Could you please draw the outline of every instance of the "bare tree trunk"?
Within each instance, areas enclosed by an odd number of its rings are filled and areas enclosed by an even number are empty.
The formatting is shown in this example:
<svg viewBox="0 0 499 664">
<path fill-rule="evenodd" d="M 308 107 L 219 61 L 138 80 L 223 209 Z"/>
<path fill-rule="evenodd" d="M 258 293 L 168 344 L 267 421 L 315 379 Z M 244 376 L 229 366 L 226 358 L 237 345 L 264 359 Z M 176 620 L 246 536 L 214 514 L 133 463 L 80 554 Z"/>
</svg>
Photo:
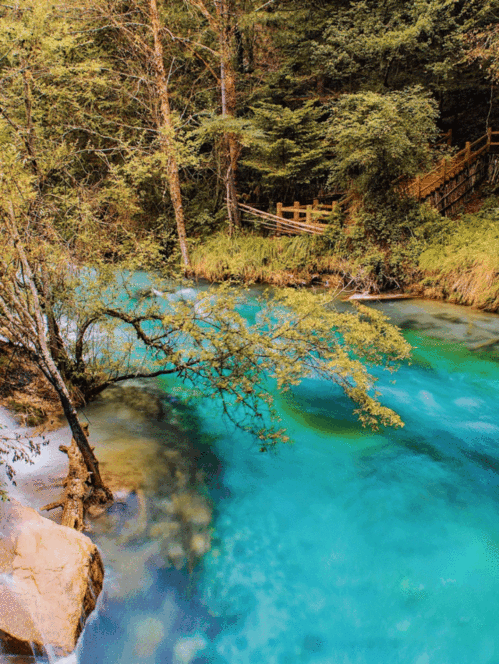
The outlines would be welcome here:
<svg viewBox="0 0 499 664">
<path fill-rule="evenodd" d="M 219 29 L 218 33 L 220 53 L 220 78 L 222 117 L 235 117 L 237 100 L 235 83 L 236 79 L 233 60 L 234 56 L 232 45 L 233 34 L 229 14 L 230 10 L 228 0 L 217 0 L 216 5 L 218 17 Z M 236 180 L 237 164 L 240 152 L 240 146 L 236 136 L 233 132 L 228 132 L 224 137 L 224 150 L 223 161 L 224 175 L 226 190 L 227 209 L 229 221 L 230 231 L 241 226 L 240 215 L 238 205 Z"/>
<path fill-rule="evenodd" d="M 161 116 L 160 139 L 162 149 L 167 158 L 167 177 L 170 195 L 174 209 L 180 248 L 185 271 L 189 272 L 191 267 L 186 238 L 185 223 L 180 185 L 179 169 L 175 154 L 174 131 L 169 100 L 168 85 L 164 64 L 164 55 L 160 32 L 160 24 L 157 4 L 157 0 L 149 0 L 150 17 L 154 43 L 153 63 L 155 72 L 156 84 L 160 102 Z"/>
<path fill-rule="evenodd" d="M 31 295 L 30 303 L 26 305 L 26 320 L 31 319 L 34 323 L 32 331 L 33 338 L 32 343 L 38 350 L 37 361 L 42 371 L 57 392 L 75 441 L 91 476 L 90 481 L 93 491 L 93 496 L 97 502 L 108 502 L 113 500 L 112 493 L 104 484 L 100 474 L 98 462 L 89 444 L 88 439 L 80 422 L 68 390 L 60 372 L 55 363 L 50 351 L 43 315 L 43 309 L 32 271 L 25 251 L 15 225 L 14 211 L 11 209 L 9 229 L 22 269 L 23 280 Z"/>
</svg>

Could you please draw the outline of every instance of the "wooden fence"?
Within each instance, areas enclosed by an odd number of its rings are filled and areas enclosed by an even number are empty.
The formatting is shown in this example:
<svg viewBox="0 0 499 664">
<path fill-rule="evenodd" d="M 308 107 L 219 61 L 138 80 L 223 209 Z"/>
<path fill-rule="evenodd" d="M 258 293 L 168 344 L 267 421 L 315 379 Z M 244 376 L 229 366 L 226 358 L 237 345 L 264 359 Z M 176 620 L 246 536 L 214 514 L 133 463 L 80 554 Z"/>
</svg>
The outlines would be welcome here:
<svg viewBox="0 0 499 664">
<path fill-rule="evenodd" d="M 465 148 L 450 158 L 443 158 L 439 164 L 429 172 L 410 181 L 399 185 L 401 189 L 406 195 L 416 198 L 420 201 L 427 201 L 440 212 L 445 215 L 452 213 L 458 204 L 486 178 L 491 168 L 499 168 L 499 163 L 492 164 L 489 154 L 499 154 L 499 132 L 490 130 L 473 143 L 467 142 Z M 340 206 L 344 208 L 353 200 L 351 195 L 339 201 L 325 204 L 316 199 L 310 205 L 303 205 L 296 201 L 291 207 L 277 202 L 276 214 L 262 211 L 245 204 L 239 203 L 240 210 L 261 226 L 277 233 L 291 235 L 305 233 L 317 235 L 323 234 L 327 226 L 324 220 Z M 450 145 L 452 134 L 450 130 L 439 139 L 439 144 L 446 143 Z"/>
<path fill-rule="evenodd" d="M 473 143 L 467 142 L 465 148 L 450 158 L 443 158 L 439 164 L 429 172 L 402 186 L 402 188 L 408 195 L 416 198 L 420 201 L 427 201 L 440 212 L 444 214 L 450 214 L 462 200 L 476 188 L 487 176 L 490 163 L 489 154 L 499 152 L 499 132 L 495 132 L 490 129 Z"/>
<path fill-rule="evenodd" d="M 256 209 L 240 202 L 239 207 L 240 210 L 253 218 L 254 222 L 265 228 L 276 231 L 279 234 L 286 234 L 291 235 L 305 233 L 317 235 L 323 234 L 327 224 L 315 220 L 328 214 L 324 209 L 324 211 L 315 210 L 310 206 L 295 205 L 291 208 L 281 207 L 278 206 L 277 211 L 281 213 L 276 215 Z M 282 216 L 291 210 L 294 218 L 290 219 Z M 329 214 L 331 213 L 331 206 L 329 206 Z"/>
<path fill-rule="evenodd" d="M 312 204 L 302 205 L 296 200 L 292 206 L 285 207 L 280 201 L 276 207 L 276 216 L 287 220 L 292 214 L 292 221 L 304 223 L 308 225 L 312 224 L 321 225 L 320 220 L 330 215 L 337 208 L 338 204 L 336 201 L 329 204 L 320 203 L 319 199 L 315 199 Z"/>
</svg>

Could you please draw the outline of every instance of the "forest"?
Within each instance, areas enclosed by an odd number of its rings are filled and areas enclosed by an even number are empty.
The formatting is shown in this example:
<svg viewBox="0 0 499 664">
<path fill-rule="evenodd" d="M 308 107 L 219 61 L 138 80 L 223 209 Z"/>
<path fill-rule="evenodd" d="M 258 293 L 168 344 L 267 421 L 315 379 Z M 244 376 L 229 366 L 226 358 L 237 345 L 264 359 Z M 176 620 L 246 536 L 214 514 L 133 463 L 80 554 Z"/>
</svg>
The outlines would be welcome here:
<svg viewBox="0 0 499 664">
<path fill-rule="evenodd" d="M 231 0 L 186 0 L 163 3 L 154 0 L 49 2 L 38 0 L 1 7 L 1 76 L 2 208 L 13 206 L 16 217 L 47 219 L 74 254 L 97 251 L 109 261 L 118 261 L 137 244 L 150 243 L 149 252 L 165 266 L 212 279 L 292 282 L 300 272 L 308 282 L 314 273 L 329 273 L 362 289 L 375 290 L 418 284 L 447 295 L 449 276 L 437 275 L 434 263 L 421 266 L 418 257 L 447 230 L 447 222 L 399 191 L 395 183 L 409 180 L 499 124 L 495 84 L 498 70 L 497 3 L 493 1 L 345 2 L 278 0 L 263 3 Z M 275 213 L 276 204 L 349 198 L 350 202 L 328 219 L 328 229 L 322 238 L 293 237 L 261 241 L 262 230 L 240 212 L 238 202 Z M 494 310 L 497 298 L 480 298 L 469 284 L 455 297 Z M 466 224 L 482 235 L 484 221 L 476 218 Z M 451 129 L 453 146 L 438 139 Z"/>
<path fill-rule="evenodd" d="M 59 429 L 66 420 L 71 444 L 58 446 L 70 461 L 56 501 L 36 507 L 77 532 L 97 522 L 95 538 L 105 555 L 106 574 L 119 568 L 118 551 L 138 573 L 137 593 L 160 612 L 149 614 L 105 584 L 106 597 L 77 647 L 92 658 L 92 634 L 112 634 L 95 661 L 105 661 L 242 662 L 236 649 L 251 651 L 253 661 L 306 661 L 330 647 L 332 661 L 358 661 L 357 615 L 370 608 L 363 627 L 368 635 L 373 615 L 392 615 L 395 628 L 375 627 L 364 661 L 403 661 L 384 656 L 405 633 L 422 617 L 418 602 L 455 581 L 459 571 L 440 571 L 424 584 L 393 572 L 413 555 L 430 526 L 437 546 L 444 530 L 475 543 L 473 528 L 496 512 L 493 499 L 480 493 L 498 467 L 486 438 L 496 436 L 490 396 L 497 365 L 495 316 L 499 309 L 499 0 L 17 0 L 0 5 L 0 471 L 0 518 L 19 509 L 8 499 L 19 460 L 29 463 L 43 451 L 43 442 L 2 424 L 13 413 L 23 426 Z M 287 652 L 295 636 L 269 637 L 265 657 L 253 630 L 229 647 L 231 630 L 246 630 L 240 617 L 281 597 L 276 569 L 287 579 L 289 615 L 299 616 L 299 641 Z M 95 545 L 90 559 L 97 593 L 82 591 L 72 634 L 59 654 L 71 653 L 102 586 L 104 567 Z M 421 297 L 423 303 L 392 310 L 343 301 L 350 297 Z M 123 658 L 112 649 L 128 647 L 127 616 L 148 625 L 134 635 L 143 659 Z M 479 623 L 450 599 L 441 612 L 462 629 Z M 197 616 L 188 635 L 171 622 L 184 601 Z M 248 590 L 234 571 L 249 564 L 255 543 L 266 542 L 250 562 L 256 571 Z M 373 575 L 370 529 L 388 553 Z M 371 611 L 367 593 L 379 581 L 374 597 L 387 596 L 387 609 Z M 22 637 L 36 659 L 51 640 Z M 430 299 L 471 306 L 467 314 L 442 309 Z M 409 660 L 421 664 L 432 662 L 414 640 Z M 3 626 L 0 586 L 0 653 L 13 634 Z M 337 615 L 347 625 L 356 592 L 359 598 L 349 638 Z M 163 568 L 188 569 L 189 581 L 168 577 Z M 399 546 L 399 505 L 409 537 Z M 321 612 L 328 614 L 320 629 L 315 613 L 302 620 L 300 610 Z M 390 643 L 372 659 L 383 629 Z M 204 575 L 209 579 L 199 606 L 195 594 Z M 103 431 L 115 436 L 111 453 L 102 442 Z M 353 589 L 348 598 L 331 564 Z M 470 492 L 466 515 L 456 496 Z M 303 448 L 287 457 L 294 434 Z M 101 532 L 99 518 L 118 503 Z M 270 625 L 281 609 L 277 603 L 265 620 Z M 113 529 L 122 517 L 130 520 L 121 533 Z M 462 642 L 449 632 L 449 652 Z M 216 659 L 194 658 L 208 647 Z M 440 617 L 432 608 L 427 634 Z M 254 579 L 268 579 L 259 597 Z M 311 587 L 299 585 L 312 568 Z M 390 376 L 400 368 L 402 388 Z M 159 590 L 148 588 L 150 569 Z M 456 374 L 461 361 L 470 375 Z M 439 508 L 449 524 L 441 528 Z M 491 584 L 483 574 L 484 595 Z"/>
</svg>

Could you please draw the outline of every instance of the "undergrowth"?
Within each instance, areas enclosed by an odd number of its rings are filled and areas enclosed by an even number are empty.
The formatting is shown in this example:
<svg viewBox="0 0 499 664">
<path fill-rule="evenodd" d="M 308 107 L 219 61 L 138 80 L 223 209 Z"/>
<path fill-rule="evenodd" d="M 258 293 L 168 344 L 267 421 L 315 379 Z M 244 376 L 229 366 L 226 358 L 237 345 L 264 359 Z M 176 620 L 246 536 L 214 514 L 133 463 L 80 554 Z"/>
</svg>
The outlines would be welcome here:
<svg viewBox="0 0 499 664">
<path fill-rule="evenodd" d="M 221 232 L 198 245 L 192 251 L 193 268 L 196 276 L 215 281 L 230 280 L 246 282 L 262 282 L 279 285 L 309 284 L 320 277 L 334 287 L 345 287 L 370 292 L 380 292 L 400 288 L 431 298 L 469 305 L 491 311 L 499 311 L 499 199 L 493 196 L 485 201 L 480 211 L 462 215 L 458 220 L 442 217 L 428 206 L 409 203 L 403 207 L 368 212 L 359 208 L 346 219 L 332 219 L 323 236 L 263 237 L 253 232 L 241 232 L 231 237 Z"/>
<path fill-rule="evenodd" d="M 191 252 L 192 265 L 195 276 L 214 281 L 233 280 L 247 283 L 262 282 L 279 285 L 308 284 L 321 275 L 335 287 L 344 286 L 370 292 L 376 292 L 404 287 L 416 279 L 419 255 L 424 245 L 425 226 L 434 222 L 438 215 L 424 206 L 413 206 L 409 209 L 370 213 L 360 210 L 350 215 L 347 222 L 344 216 L 331 217 L 326 232 L 320 236 L 301 235 L 292 237 L 263 237 L 255 232 L 241 232 L 230 237 L 225 233 L 221 232 L 196 245 Z"/>
<path fill-rule="evenodd" d="M 472 214 L 465 214 L 457 220 L 448 221 L 432 239 L 426 249 L 420 256 L 419 264 L 424 277 L 420 283 L 422 294 L 426 297 L 445 299 L 456 303 L 470 305 L 490 311 L 499 311 L 499 201 L 495 196 L 487 199 L 479 212 Z"/>
<path fill-rule="evenodd" d="M 324 251 L 324 240 L 320 237 L 303 235 L 291 237 L 265 237 L 252 233 L 241 232 L 230 237 L 225 233 L 218 233 L 195 247 L 191 253 L 192 265 L 195 276 L 205 278 L 211 281 L 233 280 L 249 283 L 269 283 L 281 286 L 303 282 L 308 283 L 320 274 L 343 274 L 344 262 L 340 257 Z"/>
</svg>

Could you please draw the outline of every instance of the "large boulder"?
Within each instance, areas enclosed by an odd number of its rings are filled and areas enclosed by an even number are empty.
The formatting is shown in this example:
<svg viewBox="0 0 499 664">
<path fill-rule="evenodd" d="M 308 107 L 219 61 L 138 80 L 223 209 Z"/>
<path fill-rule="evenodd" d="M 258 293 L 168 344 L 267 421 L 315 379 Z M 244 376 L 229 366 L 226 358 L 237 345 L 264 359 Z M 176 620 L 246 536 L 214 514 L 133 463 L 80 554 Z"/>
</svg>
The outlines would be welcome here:
<svg viewBox="0 0 499 664">
<path fill-rule="evenodd" d="M 34 510 L 13 500 L 0 504 L 0 647 L 7 654 L 40 654 L 48 650 L 60 656 L 70 653 L 73 649 L 87 617 L 94 608 L 102 587 L 104 571 L 100 555 L 96 547 L 87 536 L 70 528 L 59 525 L 41 516 Z"/>
</svg>

